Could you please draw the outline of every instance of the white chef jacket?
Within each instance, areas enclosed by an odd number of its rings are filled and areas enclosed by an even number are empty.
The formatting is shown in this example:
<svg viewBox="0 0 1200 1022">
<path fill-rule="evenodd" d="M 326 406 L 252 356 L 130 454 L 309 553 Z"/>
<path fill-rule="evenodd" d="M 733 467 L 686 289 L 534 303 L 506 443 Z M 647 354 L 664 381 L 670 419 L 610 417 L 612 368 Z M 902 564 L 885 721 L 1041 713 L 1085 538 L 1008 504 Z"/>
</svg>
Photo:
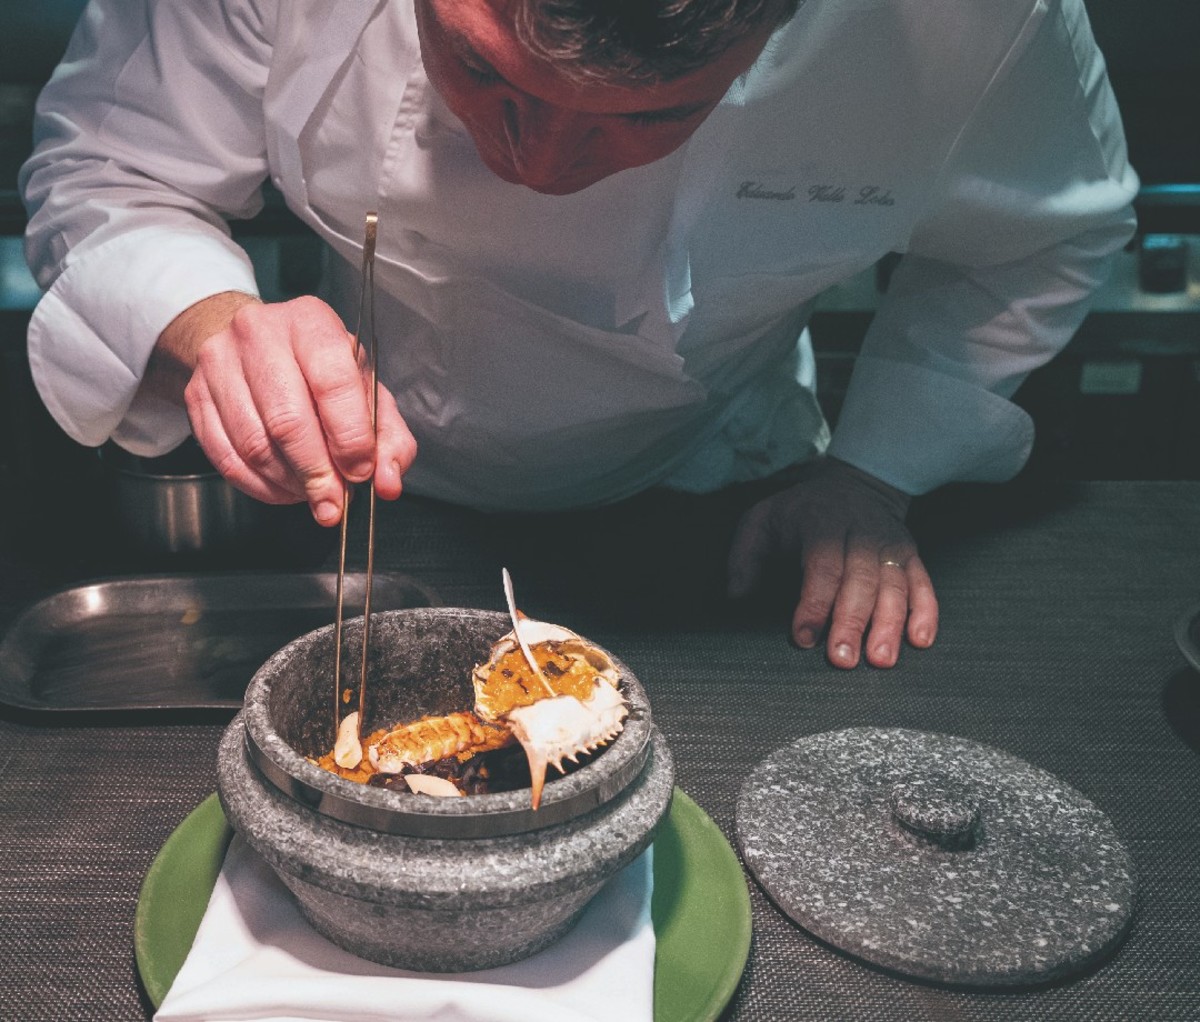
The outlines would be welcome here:
<svg viewBox="0 0 1200 1022">
<path fill-rule="evenodd" d="M 1128 165 L 1119 115 L 1080 0 L 808 0 L 683 147 L 655 164 L 622 172 L 570 197 L 542 196 L 493 177 L 423 74 L 411 0 L 92 0 L 39 106 L 35 149 L 20 176 L 30 214 L 26 254 L 45 293 L 29 324 L 29 359 L 42 400 L 69 435 L 90 446 L 110 438 L 142 456 L 167 452 L 190 432 L 184 411 L 137 389 L 157 335 L 178 313 L 209 294 L 257 290 L 250 263 L 229 237 L 225 220 L 255 214 L 266 177 L 328 245 L 326 296 L 354 327 L 364 212 L 378 209 L 377 312 L 381 373 L 420 444 L 407 489 L 485 508 L 553 508 L 604 502 L 659 484 L 698 492 L 767 474 L 824 449 L 911 494 L 954 480 L 1004 480 L 1020 469 L 1032 444 L 1032 422 L 1009 399 L 1023 378 L 1067 343 L 1132 226 L 1137 177 Z M 813 359 L 804 328 L 813 297 L 892 251 L 905 253 L 864 342 L 832 442 L 813 397 Z"/>
</svg>

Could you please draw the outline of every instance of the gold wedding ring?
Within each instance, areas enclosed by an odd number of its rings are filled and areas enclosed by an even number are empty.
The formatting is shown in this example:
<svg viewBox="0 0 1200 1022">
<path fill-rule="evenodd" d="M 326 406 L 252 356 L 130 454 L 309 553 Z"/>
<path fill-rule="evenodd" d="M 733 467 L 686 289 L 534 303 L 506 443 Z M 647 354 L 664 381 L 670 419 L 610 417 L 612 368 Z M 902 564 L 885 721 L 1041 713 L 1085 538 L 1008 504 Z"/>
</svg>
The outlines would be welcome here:
<svg viewBox="0 0 1200 1022">
<path fill-rule="evenodd" d="M 903 565 L 897 561 L 889 559 L 885 559 L 880 562 L 880 566 L 893 566 L 902 570 L 903 570 Z"/>
</svg>

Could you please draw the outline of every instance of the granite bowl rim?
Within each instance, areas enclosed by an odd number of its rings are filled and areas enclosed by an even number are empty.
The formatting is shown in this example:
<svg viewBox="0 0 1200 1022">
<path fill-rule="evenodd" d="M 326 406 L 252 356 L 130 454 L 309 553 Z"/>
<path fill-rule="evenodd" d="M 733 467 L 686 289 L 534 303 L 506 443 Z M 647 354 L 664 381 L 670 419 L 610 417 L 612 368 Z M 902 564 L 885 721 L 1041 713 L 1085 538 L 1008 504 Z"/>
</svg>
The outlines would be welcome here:
<svg viewBox="0 0 1200 1022">
<path fill-rule="evenodd" d="M 269 703 L 272 686 L 271 673 L 300 646 L 332 634 L 336 626 L 332 622 L 295 637 L 270 656 L 255 673 L 247 687 L 241 712 L 248 737 L 278 769 L 312 790 L 380 812 L 419 817 L 447 819 L 512 814 L 528 810 L 529 789 L 441 799 L 411 795 L 349 781 L 310 762 L 279 734 L 270 718 Z M 565 776 L 548 775 L 542 795 L 543 808 L 574 799 L 601 781 L 623 761 L 644 753 L 653 728 L 649 697 L 634 672 L 611 651 L 580 634 L 611 657 L 621 676 L 621 689 L 631 709 L 623 730 L 596 758 Z M 503 611 L 457 606 L 399 608 L 372 612 L 372 622 L 403 618 L 458 618 L 494 620 L 499 626 L 509 619 Z M 362 615 L 343 622 L 347 628 L 362 628 Z M 549 818 L 545 825 L 531 824 L 529 831 L 557 823 Z"/>
</svg>

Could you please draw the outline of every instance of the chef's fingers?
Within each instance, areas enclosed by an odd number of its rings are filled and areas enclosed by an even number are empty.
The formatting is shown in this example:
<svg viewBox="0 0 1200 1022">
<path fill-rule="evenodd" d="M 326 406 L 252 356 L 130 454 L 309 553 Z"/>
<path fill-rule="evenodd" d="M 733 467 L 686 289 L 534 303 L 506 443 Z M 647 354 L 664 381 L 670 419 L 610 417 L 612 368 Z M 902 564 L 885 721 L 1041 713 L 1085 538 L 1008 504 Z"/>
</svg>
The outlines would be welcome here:
<svg viewBox="0 0 1200 1022">
<path fill-rule="evenodd" d="M 375 481 L 376 492 L 381 498 L 390 500 L 399 497 L 402 487 L 402 477 L 414 461 L 417 451 L 416 441 L 400 413 L 393 396 L 386 388 L 379 386 L 378 429 Z"/>
<path fill-rule="evenodd" d="M 826 645 L 827 655 L 831 663 L 840 668 L 851 668 L 858 665 L 864 633 L 875 609 L 880 581 L 880 557 L 878 544 L 849 539 L 845 548 L 842 576 L 832 611 Z"/>
<path fill-rule="evenodd" d="M 801 594 L 792 618 L 792 639 L 801 648 L 813 648 L 828 622 L 842 583 L 845 567 L 845 537 L 839 533 L 825 533 L 808 541 L 804 548 Z"/>
<path fill-rule="evenodd" d="M 315 299 L 298 299 L 282 305 L 243 307 L 235 317 L 230 329 L 236 333 L 243 371 L 269 444 L 280 455 L 298 482 L 317 522 L 328 527 L 340 521 L 344 491 L 342 473 L 335 468 L 327 441 L 326 412 L 318 413 L 318 401 L 331 401 L 328 416 L 337 417 L 339 411 L 356 420 L 349 430 L 339 426 L 339 434 L 355 433 L 370 452 L 371 436 L 366 398 L 345 330 L 327 305 Z M 366 478 L 374 466 L 370 456 L 356 464 L 353 478 Z M 266 453 L 266 446 L 256 437 L 251 437 L 254 456 Z M 230 435 L 236 449 L 246 455 L 238 436 Z"/>
<path fill-rule="evenodd" d="M 230 449 L 222 452 L 222 463 L 214 466 L 226 477 L 245 486 L 266 484 L 276 489 L 274 503 L 293 503 L 305 500 L 303 488 L 274 444 L 262 419 L 249 382 L 243 372 L 241 352 L 232 337 L 219 336 L 210 340 L 202 349 L 192 384 L 199 388 L 202 384 L 215 412 L 217 424 Z M 258 477 L 259 483 L 250 482 L 249 475 Z"/>
<path fill-rule="evenodd" d="M 343 478 L 358 482 L 370 478 L 375 467 L 375 439 L 371 421 L 369 373 L 365 372 L 366 358 L 363 348 L 356 349 L 353 336 L 346 332 L 339 318 L 328 305 L 316 298 L 308 297 L 289 302 L 291 336 L 297 362 L 306 382 L 323 429 L 329 457 L 333 466 Z"/>
<path fill-rule="evenodd" d="M 769 501 L 762 501 L 745 512 L 738 523 L 727 560 L 727 593 L 730 598 L 738 599 L 747 596 L 761 580 L 767 564 L 775 549 L 775 542 L 771 532 L 770 519 L 771 515 Z"/>
<path fill-rule="evenodd" d="M 927 570 L 919 557 L 914 554 L 907 562 L 905 568 L 908 592 L 909 613 L 908 617 L 907 634 L 910 641 L 915 647 L 926 648 L 932 644 L 937 634 L 939 617 L 939 608 L 933 585 Z"/>
<path fill-rule="evenodd" d="M 185 390 L 185 401 L 194 436 L 211 464 L 234 487 L 256 499 L 271 504 L 292 504 L 304 498 L 285 482 L 273 479 L 250 466 L 238 453 L 231 442 L 207 383 L 203 376 L 195 374 Z"/>
<path fill-rule="evenodd" d="M 886 668 L 894 666 L 898 658 L 906 620 L 909 612 L 909 589 L 907 572 L 902 555 L 891 557 L 885 552 L 880 555 L 877 596 L 871 619 L 870 629 L 865 646 L 867 660 L 873 667 Z"/>
</svg>

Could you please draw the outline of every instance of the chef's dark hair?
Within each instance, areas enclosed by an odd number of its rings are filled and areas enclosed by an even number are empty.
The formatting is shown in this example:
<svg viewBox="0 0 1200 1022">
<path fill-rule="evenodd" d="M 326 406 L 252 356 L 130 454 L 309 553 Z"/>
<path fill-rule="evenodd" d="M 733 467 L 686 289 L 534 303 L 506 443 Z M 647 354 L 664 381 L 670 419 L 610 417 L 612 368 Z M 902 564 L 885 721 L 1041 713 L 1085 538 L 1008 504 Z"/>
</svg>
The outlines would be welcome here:
<svg viewBox="0 0 1200 1022">
<path fill-rule="evenodd" d="M 513 6 L 517 36 L 535 54 L 554 64 L 562 73 L 576 80 L 639 83 L 666 81 L 702 67 L 770 19 L 780 25 L 794 14 L 805 0 L 516 0 Z"/>
</svg>

